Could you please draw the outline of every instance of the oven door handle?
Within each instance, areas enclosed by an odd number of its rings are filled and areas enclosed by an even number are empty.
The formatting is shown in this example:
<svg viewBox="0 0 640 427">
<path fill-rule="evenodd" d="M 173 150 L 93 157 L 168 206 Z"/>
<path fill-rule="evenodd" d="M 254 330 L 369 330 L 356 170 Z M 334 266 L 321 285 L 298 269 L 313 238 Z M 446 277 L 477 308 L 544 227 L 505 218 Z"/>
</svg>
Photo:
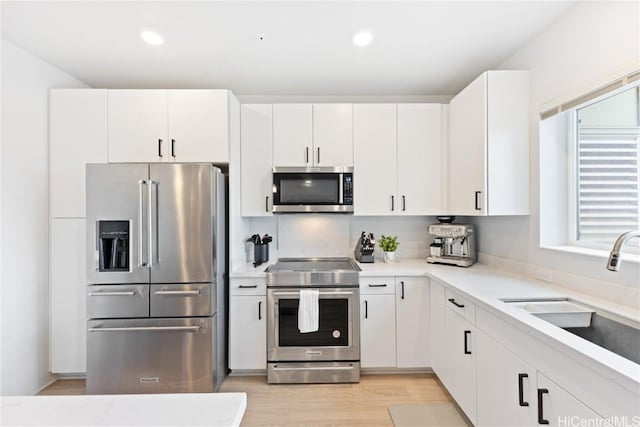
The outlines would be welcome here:
<svg viewBox="0 0 640 427">
<path fill-rule="evenodd" d="M 337 370 L 352 370 L 355 368 L 352 366 L 340 366 L 318 367 L 287 367 L 281 368 L 274 364 L 273 370 L 284 371 L 307 371 L 311 370 L 315 371 L 332 370 L 332 371 Z"/>
<path fill-rule="evenodd" d="M 320 296 L 333 295 L 355 295 L 353 291 L 338 291 L 326 292 L 320 291 Z M 272 296 L 276 297 L 287 296 L 300 296 L 299 292 L 273 292 Z"/>
</svg>

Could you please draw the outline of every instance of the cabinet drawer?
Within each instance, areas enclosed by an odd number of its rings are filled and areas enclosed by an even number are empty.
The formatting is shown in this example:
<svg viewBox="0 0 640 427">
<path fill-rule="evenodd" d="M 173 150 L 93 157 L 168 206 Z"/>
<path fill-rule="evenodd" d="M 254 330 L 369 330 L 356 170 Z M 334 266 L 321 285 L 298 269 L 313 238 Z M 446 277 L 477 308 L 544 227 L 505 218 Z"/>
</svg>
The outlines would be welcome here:
<svg viewBox="0 0 640 427">
<path fill-rule="evenodd" d="M 360 291 L 361 295 L 382 294 L 395 294 L 395 277 L 360 277 Z"/>
<path fill-rule="evenodd" d="M 89 319 L 110 318 L 149 317 L 149 285 L 139 284 L 141 285 L 96 285 L 88 287 L 87 300 L 87 314 Z"/>
<path fill-rule="evenodd" d="M 266 295 L 266 278 L 238 278 L 231 280 L 230 289 L 230 295 L 255 295 L 262 296 Z"/>
<path fill-rule="evenodd" d="M 150 300 L 151 298 L 150 311 L 151 317 L 168 317 L 191 316 L 209 316 L 213 314 L 215 303 L 215 292 L 212 292 L 212 283 L 200 283 L 198 284 L 173 284 L 151 285 Z"/>
<path fill-rule="evenodd" d="M 446 306 L 450 309 L 459 314 L 464 318 L 471 323 L 475 325 L 475 305 L 465 298 L 461 296 L 457 293 L 448 289 L 446 291 Z"/>
</svg>

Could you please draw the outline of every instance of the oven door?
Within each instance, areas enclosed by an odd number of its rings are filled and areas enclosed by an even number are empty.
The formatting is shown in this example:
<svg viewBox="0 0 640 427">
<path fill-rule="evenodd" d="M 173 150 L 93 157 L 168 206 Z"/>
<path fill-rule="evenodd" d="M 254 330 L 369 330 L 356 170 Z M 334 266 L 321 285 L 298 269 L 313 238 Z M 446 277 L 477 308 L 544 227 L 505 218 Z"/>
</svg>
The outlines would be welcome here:
<svg viewBox="0 0 640 427">
<path fill-rule="evenodd" d="M 267 294 L 268 299 L 267 324 L 267 361 L 356 361 L 360 360 L 359 329 L 359 288 L 319 288 L 319 330 L 311 333 L 299 333 L 298 324 L 299 289 L 287 288 L 269 288 Z"/>
</svg>

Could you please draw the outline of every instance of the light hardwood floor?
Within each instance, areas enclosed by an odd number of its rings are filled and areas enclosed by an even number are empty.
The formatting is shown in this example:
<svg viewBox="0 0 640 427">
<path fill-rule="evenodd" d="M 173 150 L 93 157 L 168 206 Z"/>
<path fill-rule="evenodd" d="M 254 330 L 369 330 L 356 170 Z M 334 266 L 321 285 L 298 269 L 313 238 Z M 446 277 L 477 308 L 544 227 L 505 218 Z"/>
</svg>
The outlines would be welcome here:
<svg viewBox="0 0 640 427">
<path fill-rule="evenodd" d="M 404 403 L 422 403 L 432 401 L 452 401 L 451 397 L 433 374 L 404 374 L 400 375 L 362 375 L 360 384 L 315 384 L 293 385 L 267 385 L 265 376 L 232 376 L 227 378 L 221 388 L 222 392 L 246 392 L 248 397 L 247 409 L 241 426 L 393 426 L 388 410 L 389 405 Z M 59 394 L 84 394 L 84 380 L 60 380 L 39 393 L 44 395 Z"/>
</svg>

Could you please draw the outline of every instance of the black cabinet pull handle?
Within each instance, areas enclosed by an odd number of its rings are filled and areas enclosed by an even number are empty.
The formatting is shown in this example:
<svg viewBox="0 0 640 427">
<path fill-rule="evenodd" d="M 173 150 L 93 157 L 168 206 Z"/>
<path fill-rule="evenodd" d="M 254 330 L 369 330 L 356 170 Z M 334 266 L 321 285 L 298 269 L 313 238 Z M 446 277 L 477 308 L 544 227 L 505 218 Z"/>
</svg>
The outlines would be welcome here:
<svg viewBox="0 0 640 427">
<path fill-rule="evenodd" d="M 320 164 L 320 147 L 318 147 L 317 150 L 317 164 Z"/>
<path fill-rule="evenodd" d="M 257 288 L 257 285 L 239 285 L 239 289 L 246 289 Z"/>
<path fill-rule="evenodd" d="M 269 211 L 268 207 L 269 209 L 269 196 L 266 196 L 265 199 L 265 212 L 268 212 Z"/>
<path fill-rule="evenodd" d="M 158 139 L 158 155 L 161 159 L 163 157 L 162 152 L 162 139 Z"/>
<path fill-rule="evenodd" d="M 171 156 L 175 158 L 175 139 L 171 139 Z"/>
<path fill-rule="evenodd" d="M 481 210 L 481 207 L 479 205 L 479 196 L 481 193 L 481 191 L 476 191 L 475 194 L 475 210 Z"/>
<path fill-rule="evenodd" d="M 305 163 L 307 163 L 308 165 L 309 161 L 309 147 L 306 147 L 306 158 Z"/>
<path fill-rule="evenodd" d="M 394 197 L 392 194 L 391 199 L 391 211 L 394 211 L 395 210 L 394 201 L 395 203 L 394 198 Z"/>
<path fill-rule="evenodd" d="M 464 304 L 460 304 L 456 302 L 454 298 L 451 298 L 447 300 L 454 305 L 459 308 L 464 308 L 465 306 Z"/>
<path fill-rule="evenodd" d="M 368 302 L 367 300 L 363 301 L 365 302 L 365 319 L 369 318 L 368 317 Z"/>
<path fill-rule="evenodd" d="M 387 287 L 387 284 L 369 284 L 368 286 L 372 288 L 385 287 Z"/>
<path fill-rule="evenodd" d="M 399 282 L 401 283 L 401 299 L 405 299 L 405 294 L 404 281 Z"/>
<path fill-rule="evenodd" d="M 468 345 L 468 336 L 470 335 L 471 331 L 465 330 L 464 333 L 464 354 L 472 354 L 470 350 L 469 352 Z"/>
<path fill-rule="evenodd" d="M 538 424 L 542 425 L 546 425 L 550 423 L 549 422 L 548 420 L 544 419 L 543 410 L 543 395 L 549 393 L 548 389 L 538 389 Z"/>
<path fill-rule="evenodd" d="M 402 195 L 402 206 L 403 204 L 402 210 L 405 211 L 406 211 L 406 202 L 405 195 Z"/>
<path fill-rule="evenodd" d="M 524 392 L 523 379 L 528 378 L 528 374 L 524 373 L 520 373 L 519 375 L 518 373 L 518 379 L 519 401 L 519 406 L 524 407 L 530 406 L 529 405 L 529 403 L 524 401 Z"/>
<path fill-rule="evenodd" d="M 262 301 L 259 301 L 258 308 L 258 319 L 261 320 L 262 320 L 261 309 Z"/>
</svg>

